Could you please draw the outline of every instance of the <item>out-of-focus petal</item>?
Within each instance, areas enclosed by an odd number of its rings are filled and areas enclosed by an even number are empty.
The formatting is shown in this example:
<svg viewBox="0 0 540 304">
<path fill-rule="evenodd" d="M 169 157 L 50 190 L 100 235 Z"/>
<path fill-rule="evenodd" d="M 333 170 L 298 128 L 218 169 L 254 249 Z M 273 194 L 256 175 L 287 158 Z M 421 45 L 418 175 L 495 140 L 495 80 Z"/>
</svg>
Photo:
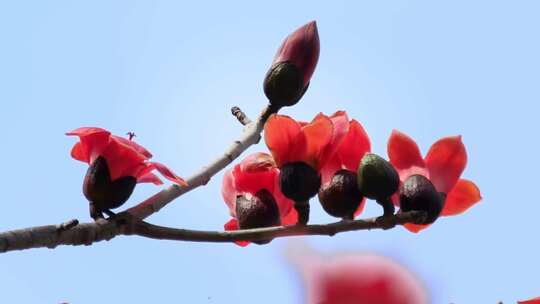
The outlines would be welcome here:
<svg viewBox="0 0 540 304">
<path fill-rule="evenodd" d="M 371 148 L 369 137 L 360 123 L 353 119 L 351 120 L 348 132 L 345 137 L 342 141 L 339 147 L 338 153 L 344 167 L 349 170 L 356 172 L 358 168 L 360 162 L 365 153 L 369 152 Z"/>
<path fill-rule="evenodd" d="M 239 228 L 238 223 L 236 219 L 232 219 L 228 221 L 224 226 L 225 231 L 232 231 L 239 230 Z M 239 246 L 244 247 L 250 244 L 250 242 L 246 241 L 235 241 L 234 243 Z"/>
<path fill-rule="evenodd" d="M 306 143 L 306 147 L 304 151 L 304 155 L 300 155 L 300 159 L 313 166 L 316 169 L 320 169 L 319 164 L 323 151 L 332 139 L 333 129 L 332 121 L 328 117 L 323 115 L 319 115 L 309 124 L 302 128 L 301 132 L 305 135 Z"/>
<path fill-rule="evenodd" d="M 471 181 L 463 179 L 460 179 L 452 189 L 451 189 L 446 198 L 444 207 L 442 211 L 441 215 L 446 216 L 456 215 L 460 214 L 464 212 L 475 204 L 481 200 L 481 196 L 479 188 Z"/>
<path fill-rule="evenodd" d="M 240 166 L 236 165 L 233 170 L 233 173 L 235 181 L 235 187 L 238 192 L 245 192 L 255 194 L 260 190 L 265 189 L 272 193 L 274 190 L 274 184 L 275 176 L 278 172 L 277 169 L 273 170 L 254 172 L 245 172 L 241 171 Z"/>
<path fill-rule="evenodd" d="M 415 141 L 411 138 L 405 134 L 397 130 L 393 130 L 389 139 L 387 147 L 388 156 L 390 161 L 393 165 L 398 171 L 407 169 L 414 166 L 422 168 L 425 167 L 425 164 L 418 147 Z"/>
<path fill-rule="evenodd" d="M 138 183 L 152 183 L 155 185 L 162 185 L 163 183 L 161 179 L 156 175 L 150 172 L 147 173 L 139 176 L 138 175 L 137 182 Z"/>
<path fill-rule="evenodd" d="M 521 301 L 518 301 L 518 304 L 540 304 L 540 297 L 535 297 L 537 298 L 533 298 L 528 300 Z"/>
<path fill-rule="evenodd" d="M 301 131 L 300 125 L 293 119 L 287 116 L 274 114 L 269 117 L 264 128 L 264 136 L 266 144 L 271 152 L 274 159 L 277 165 L 280 166 L 285 163 L 288 162 L 291 156 L 291 148 L 297 140 L 297 138 Z"/>
<path fill-rule="evenodd" d="M 426 157 L 425 162 L 429 172 L 431 181 L 439 192 L 447 193 L 454 187 L 465 167 L 467 162 L 467 156 L 465 148 L 461 140 L 461 136 L 453 136 L 451 137 L 446 137 L 439 140 L 432 145 Z"/>
<path fill-rule="evenodd" d="M 287 216 L 292 209 L 295 209 L 293 208 L 294 202 L 290 199 L 289 199 L 282 193 L 280 188 L 279 185 L 279 174 L 278 172 L 275 176 L 274 185 L 274 189 L 273 194 L 279 209 L 281 218 L 282 217 Z"/>
</svg>

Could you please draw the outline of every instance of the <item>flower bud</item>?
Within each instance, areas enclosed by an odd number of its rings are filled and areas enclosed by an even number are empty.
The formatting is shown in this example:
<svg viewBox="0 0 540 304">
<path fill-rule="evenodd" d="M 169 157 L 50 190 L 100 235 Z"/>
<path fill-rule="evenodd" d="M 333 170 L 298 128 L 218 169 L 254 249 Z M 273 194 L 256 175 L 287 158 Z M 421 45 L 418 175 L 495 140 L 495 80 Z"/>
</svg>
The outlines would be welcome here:
<svg viewBox="0 0 540 304">
<path fill-rule="evenodd" d="M 112 181 L 111 180 L 109 168 L 105 159 L 100 156 L 88 168 L 83 184 L 83 192 L 85 196 L 90 202 L 93 205 L 91 209 L 91 216 L 94 218 L 101 216 L 101 212 L 107 210 L 119 207 L 128 200 L 134 189 L 137 182 L 136 178 L 131 176 L 125 176 Z"/>
<path fill-rule="evenodd" d="M 360 163 L 358 170 L 358 187 L 361 194 L 368 198 L 378 200 L 385 200 L 398 190 L 399 184 L 399 175 L 392 165 L 387 161 L 375 154 L 369 153 L 365 154 Z"/>
<path fill-rule="evenodd" d="M 267 189 L 262 189 L 249 199 L 244 196 L 238 196 L 236 200 L 236 214 L 239 228 L 244 229 L 261 228 L 266 227 L 277 226 L 281 224 L 279 210 L 277 203 L 271 193 Z M 253 242 L 260 245 L 269 243 L 272 240 L 262 240 Z"/>
<path fill-rule="evenodd" d="M 275 56 L 270 69 L 267 73 L 264 82 L 264 91 L 271 104 L 278 106 L 290 106 L 296 104 L 306 91 L 309 83 L 318 61 L 320 47 L 317 27 L 314 20 L 298 29 L 287 37 L 279 49 Z"/>
<path fill-rule="evenodd" d="M 280 225 L 279 208 L 272 194 L 267 189 L 262 189 L 249 199 L 245 196 L 238 196 L 236 202 L 236 214 L 238 221 L 239 229 L 247 229 L 267 227 Z"/>
<path fill-rule="evenodd" d="M 427 216 L 426 221 L 420 224 L 428 224 L 432 223 L 437 219 L 441 212 L 443 207 L 443 199 L 429 179 L 421 175 L 411 175 L 404 182 L 399 191 L 400 207 L 402 211 L 423 211 L 427 212 Z"/>
<path fill-rule="evenodd" d="M 280 170 L 280 188 L 283 194 L 288 198 L 298 202 L 306 201 L 317 194 L 321 184 L 321 178 L 317 171 L 304 162 L 291 162 L 293 163 L 288 163 L 282 166 Z"/>
<path fill-rule="evenodd" d="M 357 175 L 351 171 L 347 170 L 340 170 L 335 173 L 330 182 L 323 186 L 320 190 L 318 196 L 320 202 L 324 210 L 329 214 L 335 217 L 346 218 L 353 218 L 354 213 L 363 199 L 358 189 L 357 182 Z"/>
</svg>

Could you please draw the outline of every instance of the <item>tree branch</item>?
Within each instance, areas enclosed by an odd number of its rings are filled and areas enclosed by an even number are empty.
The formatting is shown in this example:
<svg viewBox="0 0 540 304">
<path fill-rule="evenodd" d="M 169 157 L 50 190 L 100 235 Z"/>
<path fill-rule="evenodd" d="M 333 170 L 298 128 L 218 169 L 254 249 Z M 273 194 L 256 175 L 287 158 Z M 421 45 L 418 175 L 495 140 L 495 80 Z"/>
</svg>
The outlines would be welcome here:
<svg viewBox="0 0 540 304">
<path fill-rule="evenodd" d="M 258 143 L 261 137 L 260 134 L 263 130 L 264 124 L 270 115 L 280 110 L 268 104 L 254 122 L 250 121 L 238 107 L 235 116 L 240 120 L 238 112 L 242 114 L 244 118 L 240 121 L 246 123 L 244 131 L 241 137 L 232 144 L 221 156 L 214 160 L 187 179 L 188 186 L 183 186 L 173 185 L 159 192 L 146 200 L 127 210 L 131 214 L 141 219 L 144 219 L 163 208 L 169 203 L 178 197 L 200 186 L 207 184 L 212 177 L 231 163 L 252 145 Z"/>
<path fill-rule="evenodd" d="M 94 223 L 83 223 L 67 229 L 59 229 L 59 225 L 42 226 L 16 230 L 0 233 L 0 252 L 4 252 L 44 247 L 53 248 L 59 245 L 90 245 L 95 242 L 111 239 L 119 235 L 136 235 L 153 239 L 200 242 L 222 242 L 270 240 L 274 238 L 307 235 L 325 235 L 332 236 L 338 233 L 358 230 L 387 229 L 407 223 L 418 223 L 423 221 L 427 215 L 423 212 L 412 211 L 385 217 L 342 221 L 323 225 L 289 226 L 281 226 L 233 231 L 203 231 L 172 228 L 154 225 L 142 221 L 127 212 L 120 213 L 108 220 L 101 219 Z"/>
</svg>

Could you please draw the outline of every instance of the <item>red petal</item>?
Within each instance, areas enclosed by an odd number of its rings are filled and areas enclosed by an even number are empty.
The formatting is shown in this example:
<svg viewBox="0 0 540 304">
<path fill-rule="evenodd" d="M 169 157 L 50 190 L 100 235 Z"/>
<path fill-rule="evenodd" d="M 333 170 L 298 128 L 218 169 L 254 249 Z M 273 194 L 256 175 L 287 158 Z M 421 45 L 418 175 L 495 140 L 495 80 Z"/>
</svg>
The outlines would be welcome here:
<svg viewBox="0 0 540 304">
<path fill-rule="evenodd" d="M 182 186 L 186 186 L 188 185 L 185 181 L 185 180 L 178 176 L 167 167 L 165 165 L 158 162 L 149 162 L 150 166 L 151 165 L 160 172 L 161 176 L 162 175 L 169 180 L 177 184 Z"/>
<path fill-rule="evenodd" d="M 367 199 L 363 198 L 357 209 L 354 213 L 354 217 L 355 217 L 361 214 L 363 211 L 365 207 L 365 204 L 366 200 Z"/>
<path fill-rule="evenodd" d="M 444 207 L 442 211 L 441 215 L 448 216 L 461 214 L 481 200 L 481 196 L 479 188 L 471 181 L 463 179 L 460 179 L 456 184 L 450 191 L 447 196 Z"/>
<path fill-rule="evenodd" d="M 321 175 L 321 184 L 324 185 L 329 182 L 330 182 L 335 173 L 342 168 L 340 157 L 337 154 L 328 161 L 325 164 L 319 171 Z"/>
<path fill-rule="evenodd" d="M 389 139 L 387 148 L 388 152 L 389 160 L 398 171 L 407 169 L 414 166 L 423 168 L 425 165 L 419 149 L 416 143 L 410 137 L 403 133 L 394 129 Z"/>
<path fill-rule="evenodd" d="M 71 156 L 75 159 L 84 162 L 89 163 L 89 156 L 84 148 L 81 142 L 77 142 L 73 147 L 71 151 Z"/>
<path fill-rule="evenodd" d="M 403 225 L 406 229 L 414 233 L 417 233 L 424 229 L 428 228 L 431 225 L 420 225 L 409 223 Z"/>
<path fill-rule="evenodd" d="M 239 230 L 238 223 L 236 219 L 231 219 L 224 225 L 224 229 L 227 231 L 232 231 Z M 250 242 L 244 241 L 235 241 L 235 244 L 239 246 L 244 247 L 250 244 Z"/>
<path fill-rule="evenodd" d="M 333 129 L 332 121 L 328 117 L 323 115 L 319 115 L 309 124 L 302 128 L 302 132 L 305 136 L 305 150 L 303 150 L 304 154 L 300 155 L 299 159 L 311 165 L 316 169 L 319 169 L 320 162 L 323 151 L 332 139 Z M 303 142 L 298 142 L 295 144 L 302 146 Z M 303 149 L 294 149 L 299 153 Z"/>
<path fill-rule="evenodd" d="M 245 172 L 241 171 L 240 166 L 237 165 L 233 170 L 233 173 L 235 181 L 235 187 L 238 192 L 245 192 L 255 194 L 260 190 L 265 189 L 272 193 L 274 190 L 274 184 L 275 176 L 278 172 L 277 169 L 272 170 L 268 171 L 254 172 Z"/>
<path fill-rule="evenodd" d="M 161 179 L 157 176 L 154 174 L 150 172 L 147 173 L 142 175 L 140 175 L 137 179 L 137 183 L 152 183 L 155 185 L 162 185 L 163 183 Z"/>
<path fill-rule="evenodd" d="M 432 145 L 426 157 L 426 165 L 429 171 L 430 179 L 438 191 L 441 192 L 447 193 L 454 187 L 465 167 L 467 162 L 467 156 L 465 148 L 461 140 L 461 136 L 450 137 L 442 138 Z"/>
<path fill-rule="evenodd" d="M 300 125 L 293 119 L 287 116 L 274 114 L 269 117 L 264 128 L 264 136 L 266 144 L 270 150 L 275 161 L 278 166 L 290 161 L 292 148 L 297 139 L 297 138 L 301 131 Z"/>
<path fill-rule="evenodd" d="M 338 153 L 345 168 L 352 171 L 356 172 L 358 168 L 360 162 L 365 153 L 369 152 L 371 148 L 369 137 L 360 123 L 353 119 L 351 120 L 349 130 L 346 136 L 343 140 L 339 148 Z"/>
<path fill-rule="evenodd" d="M 96 156 L 101 156 L 105 158 L 113 181 L 124 176 L 129 176 L 138 177 L 138 174 L 147 167 L 145 163 L 146 157 L 129 146 L 125 145 L 114 138 L 110 136 L 110 141 L 101 152 Z"/>
<path fill-rule="evenodd" d="M 238 194 L 237 190 L 236 192 L 234 177 L 232 170 L 234 169 L 228 169 L 224 175 L 222 183 L 222 188 L 221 190 L 222 196 L 229 209 L 229 212 L 232 217 L 236 217 L 236 198 Z"/>
<path fill-rule="evenodd" d="M 92 163 L 101 153 L 105 149 L 109 142 L 110 136 L 110 132 L 104 129 L 99 128 L 87 127 L 81 127 L 65 134 L 71 136 L 78 136 L 80 139 L 80 143 L 79 147 L 73 147 L 72 151 L 72 155 L 75 159 L 89 163 Z"/>
<path fill-rule="evenodd" d="M 290 212 L 286 215 L 281 217 L 281 225 L 284 226 L 289 226 L 297 224 L 298 220 L 298 215 L 295 209 L 293 208 L 291 208 Z"/>
<path fill-rule="evenodd" d="M 148 159 L 152 158 L 152 154 L 145 148 L 133 141 L 125 138 L 113 135 L 111 136 L 122 143 L 131 147 L 135 150 L 143 155 Z"/>
<path fill-rule="evenodd" d="M 331 121 L 333 126 L 333 130 L 332 137 L 329 144 L 325 148 L 321 157 L 320 166 L 325 166 L 326 162 L 330 161 L 338 151 L 344 138 L 348 134 L 349 130 L 349 121 L 346 112 L 342 111 L 338 111 L 329 117 Z M 321 112 L 319 115 L 325 116 Z"/>
<path fill-rule="evenodd" d="M 289 214 L 289 213 L 293 208 L 294 202 L 286 197 L 285 196 L 281 191 L 279 185 L 279 174 L 275 175 L 274 185 L 274 189 L 273 194 L 277 204 L 280 212 L 280 216 L 283 217 Z"/>
</svg>

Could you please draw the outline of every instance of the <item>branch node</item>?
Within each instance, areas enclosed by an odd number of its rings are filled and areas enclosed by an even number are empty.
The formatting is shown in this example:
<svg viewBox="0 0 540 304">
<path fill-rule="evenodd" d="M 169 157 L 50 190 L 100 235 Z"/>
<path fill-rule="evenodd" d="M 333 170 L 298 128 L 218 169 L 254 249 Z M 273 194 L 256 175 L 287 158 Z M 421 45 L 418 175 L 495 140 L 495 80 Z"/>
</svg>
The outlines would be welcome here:
<svg viewBox="0 0 540 304">
<path fill-rule="evenodd" d="M 68 230 L 78 225 L 79 223 L 80 222 L 76 219 L 72 219 L 68 221 L 60 224 L 56 227 L 57 232 L 60 232 Z"/>
<path fill-rule="evenodd" d="M 252 122 L 247 116 L 238 106 L 235 106 L 231 108 L 231 112 L 233 116 L 235 116 L 240 123 L 245 126 L 251 123 Z"/>
</svg>

